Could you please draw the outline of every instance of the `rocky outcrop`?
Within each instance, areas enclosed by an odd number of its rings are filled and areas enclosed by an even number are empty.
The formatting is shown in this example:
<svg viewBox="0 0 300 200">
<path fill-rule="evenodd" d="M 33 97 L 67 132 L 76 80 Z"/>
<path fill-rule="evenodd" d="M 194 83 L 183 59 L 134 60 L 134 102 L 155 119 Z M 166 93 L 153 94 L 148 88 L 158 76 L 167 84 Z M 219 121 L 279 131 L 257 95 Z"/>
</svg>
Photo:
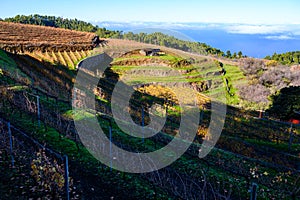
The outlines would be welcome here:
<svg viewBox="0 0 300 200">
<path fill-rule="evenodd" d="M 294 65 L 292 66 L 291 67 L 291 71 L 300 71 L 300 65 Z"/>
</svg>

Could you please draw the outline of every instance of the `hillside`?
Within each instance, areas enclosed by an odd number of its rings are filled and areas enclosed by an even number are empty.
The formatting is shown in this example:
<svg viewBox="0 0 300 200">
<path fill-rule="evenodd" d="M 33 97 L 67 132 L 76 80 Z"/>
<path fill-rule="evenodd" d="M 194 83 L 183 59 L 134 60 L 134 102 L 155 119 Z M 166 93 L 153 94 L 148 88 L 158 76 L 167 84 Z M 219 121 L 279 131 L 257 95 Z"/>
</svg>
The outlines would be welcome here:
<svg viewBox="0 0 300 200">
<path fill-rule="evenodd" d="M 70 191 L 71 199 L 92 199 L 96 197 L 123 199 L 249 199 L 250 195 L 249 191 L 254 183 L 259 186 L 257 191 L 258 199 L 291 199 L 299 197 L 300 143 L 299 126 L 272 120 L 258 118 L 259 113 L 254 110 L 239 109 L 230 105 L 239 105 L 242 91 L 247 91 L 247 86 L 259 84 L 268 89 L 276 86 L 277 82 L 264 81 L 273 70 L 280 70 L 275 66 L 267 67 L 262 60 L 245 58 L 236 60 L 193 53 L 167 47 L 119 39 L 105 39 L 104 43 L 96 48 L 91 47 L 92 33 L 81 32 L 37 26 L 0 22 L 2 31 L 10 34 L 0 34 L 0 44 L 4 48 L 0 52 L 0 170 L 0 196 L 6 198 L 37 198 L 41 196 L 59 200 L 65 196 L 64 183 L 65 185 L 64 154 L 69 158 Z M 194 124 L 198 132 L 192 144 L 182 156 L 168 167 L 153 172 L 140 174 L 120 172 L 102 163 L 94 158 L 83 144 L 84 139 L 76 130 L 74 121 L 81 122 L 95 116 L 106 136 L 117 146 L 131 152 L 143 153 L 154 151 L 177 139 L 183 116 L 188 115 L 192 106 L 198 107 L 200 120 L 188 125 L 186 135 Z M 150 116 L 166 121 L 162 129 L 154 137 L 140 138 L 131 136 L 119 127 L 116 120 L 127 123 L 113 116 L 111 98 L 117 82 L 135 89 L 128 105 L 117 109 L 129 112 L 134 123 L 144 126 L 151 122 Z M 216 145 L 206 158 L 199 158 L 199 152 L 205 140 L 210 140 L 212 106 L 217 100 L 228 104 L 224 128 L 221 136 Z M 88 84 L 86 87 L 73 89 L 79 70 L 84 79 L 84 83 L 97 79 L 98 83 L 95 87 Z M 102 71 L 101 59 L 106 58 L 106 52 L 112 59 L 107 69 Z M 158 56 L 144 55 L 143 50 L 160 49 Z M 86 102 L 91 97 L 95 102 L 94 108 L 85 109 Z M 280 86 L 285 87 L 299 79 L 291 76 L 291 82 L 286 83 L 279 73 L 279 80 L 286 84 Z M 114 160 L 128 158 L 111 151 Z M 181 109 L 177 94 L 182 98 L 187 107 Z M 84 130 L 87 137 L 93 126 L 89 126 Z M 95 142 L 96 147 L 107 148 L 107 146 Z M 175 152 L 171 151 L 165 156 L 172 157 Z M 212 123 L 221 124 L 222 118 Z M 253 92 L 248 94 L 251 98 L 257 94 Z M 132 161 L 133 167 L 140 165 Z M 9 139 L 14 141 L 10 147 Z M 96 141 L 95 134 L 91 139 Z M 242 84 L 246 89 L 239 88 Z M 73 110 L 78 106 L 80 110 Z"/>
<path fill-rule="evenodd" d="M 300 51 L 294 51 L 292 52 L 288 52 L 280 54 L 275 53 L 271 56 L 266 56 L 265 59 L 272 60 L 273 60 L 283 65 L 299 65 L 300 63 Z"/>
<path fill-rule="evenodd" d="M 20 53 L 38 51 L 44 52 L 49 51 L 79 51 L 83 50 L 84 51 L 93 49 L 92 40 L 95 34 L 91 33 L 82 32 L 50 27 L 45 27 L 34 25 L 26 25 L 15 23 L 0 22 L 0 48 L 9 52 Z"/>
<path fill-rule="evenodd" d="M 197 57 L 209 60 L 218 60 L 225 65 L 227 74 L 224 80 L 227 85 L 227 95 L 226 99 L 229 104 L 235 105 L 243 108 L 258 109 L 266 109 L 270 106 L 269 96 L 274 94 L 281 89 L 291 85 L 295 86 L 299 85 L 298 70 L 294 70 L 284 66 L 280 67 L 276 63 L 269 61 L 249 58 L 233 59 L 229 59 L 222 57 L 216 57 L 199 55 L 180 50 L 170 49 L 169 50 L 182 56 L 186 59 L 193 57 Z M 24 53 L 42 62 L 48 62 L 54 64 L 60 64 L 66 66 L 70 69 L 74 69 L 80 60 L 92 54 L 93 45 L 90 43 L 95 34 L 92 33 L 73 31 L 63 29 L 39 26 L 35 25 L 26 25 L 11 23 L 0 22 L 1 46 L 5 51 L 16 53 Z M 147 44 L 131 41 L 116 39 L 106 39 L 104 46 L 104 50 L 106 44 L 110 49 L 128 46 L 134 46 L 137 48 L 148 47 L 159 48 L 168 50 L 168 47 L 163 47 L 155 45 Z M 209 93 L 219 97 L 218 92 L 222 88 L 210 88 Z M 95 49 L 94 54 L 103 50 L 102 47 Z M 152 34 L 156 37 L 165 38 L 160 35 Z M 257 95 L 251 95 L 254 89 Z M 138 39 L 134 34 L 131 39 Z M 274 73 L 279 75 L 273 76 Z M 146 35 L 142 36 L 147 38 Z M 253 88 L 259 88 L 256 90 Z"/>
<path fill-rule="evenodd" d="M 14 22 L 18 23 L 35 25 L 65 28 L 66 29 L 82 31 L 91 32 L 96 34 L 102 38 L 115 38 L 141 42 L 151 44 L 158 44 L 162 46 L 178 49 L 186 51 L 204 54 L 216 55 L 221 56 L 225 56 L 225 53 L 219 49 L 212 47 L 209 45 L 204 43 L 182 40 L 172 36 L 158 32 L 147 34 L 149 33 L 142 33 L 136 34 L 132 32 L 124 33 L 121 31 L 112 31 L 105 28 L 100 28 L 89 23 L 80 20 L 74 19 L 65 19 L 60 17 L 50 16 L 44 16 L 36 14 L 27 16 L 23 15 L 18 15 L 14 17 L 4 19 L 4 21 L 9 22 Z M 238 53 L 241 57 L 242 52 Z"/>
<path fill-rule="evenodd" d="M 75 19 L 71 19 L 53 16 L 41 15 L 36 14 L 34 15 L 27 15 L 29 16 L 22 15 L 18 15 L 14 17 L 8 18 L 6 18 L 2 21 L 10 22 L 35 25 L 51 27 L 58 28 L 62 28 L 72 30 L 90 32 L 94 33 L 98 35 L 103 38 L 118 36 L 120 35 L 120 31 L 112 31 L 108 30 L 105 28 L 100 28 L 97 26 L 95 26 L 90 23 L 83 21 Z"/>
</svg>

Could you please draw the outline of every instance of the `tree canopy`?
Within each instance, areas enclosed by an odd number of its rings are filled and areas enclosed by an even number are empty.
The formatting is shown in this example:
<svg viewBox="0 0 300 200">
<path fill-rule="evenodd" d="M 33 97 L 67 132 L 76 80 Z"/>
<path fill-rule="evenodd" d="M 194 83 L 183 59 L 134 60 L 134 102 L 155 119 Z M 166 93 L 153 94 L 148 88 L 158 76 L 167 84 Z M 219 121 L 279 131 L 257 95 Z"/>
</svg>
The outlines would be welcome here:
<svg viewBox="0 0 300 200">
<path fill-rule="evenodd" d="M 300 51 L 291 51 L 293 52 L 288 52 L 280 54 L 275 53 L 271 56 L 266 56 L 265 59 L 278 61 L 280 63 L 284 65 L 299 64 L 300 64 Z"/>
<path fill-rule="evenodd" d="M 124 33 L 121 37 L 121 38 L 141 42 L 160 45 L 173 48 L 178 49 L 189 52 L 193 52 L 203 54 L 211 54 L 221 56 L 225 55 L 223 54 L 225 53 L 220 50 L 212 47 L 204 43 L 196 42 L 181 40 L 172 36 L 164 34 L 160 32 L 155 32 L 150 34 L 144 33 L 140 33 L 136 34 L 132 32 L 127 32 L 129 33 Z"/>
<path fill-rule="evenodd" d="M 61 18 L 63 17 L 48 16 L 46 15 L 44 16 L 36 14 L 34 15 L 27 15 L 29 16 L 22 15 L 18 15 L 14 17 L 4 19 L 4 21 L 9 22 L 13 22 L 17 23 L 28 24 L 46 26 L 54 27 L 59 28 L 63 28 L 73 30 L 88 32 L 93 32 L 100 36 L 101 37 L 106 38 L 115 36 L 120 34 L 120 32 L 118 31 L 111 31 L 104 28 L 100 28 L 90 23 L 75 19 Z"/>
<path fill-rule="evenodd" d="M 291 87 L 284 88 L 274 95 L 271 96 L 272 104 L 272 105 L 269 110 L 270 114 L 283 120 L 288 120 L 294 113 L 294 111 L 299 111 L 300 109 L 300 87 L 293 86 Z"/>
</svg>

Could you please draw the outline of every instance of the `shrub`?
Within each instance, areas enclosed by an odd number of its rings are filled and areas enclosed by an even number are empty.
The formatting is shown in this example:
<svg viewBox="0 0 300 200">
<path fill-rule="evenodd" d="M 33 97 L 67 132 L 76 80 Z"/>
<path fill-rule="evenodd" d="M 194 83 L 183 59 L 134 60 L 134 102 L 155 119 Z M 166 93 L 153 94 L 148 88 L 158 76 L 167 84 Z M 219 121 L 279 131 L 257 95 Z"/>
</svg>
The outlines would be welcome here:
<svg viewBox="0 0 300 200">
<path fill-rule="evenodd" d="M 270 114 L 279 118 L 285 120 L 289 119 L 294 113 L 294 111 L 299 111 L 300 107 L 300 94 L 299 96 L 300 91 L 300 87 L 288 87 L 282 89 L 274 95 L 271 96 L 272 104 L 272 105 L 269 110 Z"/>
<path fill-rule="evenodd" d="M 240 94 L 241 99 L 252 102 L 257 103 L 268 103 L 268 96 L 271 94 L 270 90 L 262 85 L 258 84 L 254 85 L 246 85 L 240 86 L 238 87 L 239 91 L 239 96 Z"/>
<path fill-rule="evenodd" d="M 263 74 L 259 79 L 259 83 L 267 87 L 273 87 L 277 90 L 279 90 L 285 87 L 291 86 L 292 85 L 297 86 L 295 85 L 300 85 L 300 71 L 292 72 L 290 68 L 286 66 L 282 66 L 278 67 L 273 67 L 263 73 Z"/>
<path fill-rule="evenodd" d="M 260 72 L 258 71 L 264 71 L 265 69 L 266 71 L 264 62 L 260 60 L 252 58 L 244 58 L 246 59 L 241 59 L 240 64 L 245 75 L 256 75 Z"/>
</svg>

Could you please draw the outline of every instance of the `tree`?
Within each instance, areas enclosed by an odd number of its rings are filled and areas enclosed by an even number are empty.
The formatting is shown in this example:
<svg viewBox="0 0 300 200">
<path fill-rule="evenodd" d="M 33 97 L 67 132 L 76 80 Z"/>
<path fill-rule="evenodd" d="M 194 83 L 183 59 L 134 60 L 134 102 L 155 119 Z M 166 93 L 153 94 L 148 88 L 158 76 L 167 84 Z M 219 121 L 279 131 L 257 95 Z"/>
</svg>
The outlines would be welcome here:
<svg viewBox="0 0 300 200">
<path fill-rule="evenodd" d="M 226 57 L 231 58 L 231 51 L 229 50 L 227 50 L 226 55 Z"/>
<path fill-rule="evenodd" d="M 272 116 L 277 117 L 283 120 L 287 120 L 293 115 L 294 111 L 299 111 L 300 109 L 300 87 L 293 86 L 291 87 L 284 88 L 274 95 L 271 96 L 272 104 L 272 105 L 268 111 Z"/>
<path fill-rule="evenodd" d="M 270 57 L 269 55 L 265 57 L 265 59 L 270 60 L 272 60 L 271 55 Z"/>
<path fill-rule="evenodd" d="M 243 54 L 240 50 L 238 53 L 238 58 L 240 58 L 244 55 Z"/>
<path fill-rule="evenodd" d="M 233 58 L 237 58 L 237 55 L 235 51 L 232 57 Z"/>
<path fill-rule="evenodd" d="M 27 24 L 31 24 L 45 26 L 57 27 L 62 28 L 81 31 L 90 32 L 92 32 L 98 34 L 98 36 L 106 38 L 109 37 L 115 36 L 119 34 L 119 31 L 111 31 L 107 30 L 104 28 L 100 28 L 97 26 L 95 26 L 90 23 L 82 21 L 75 19 L 65 19 L 60 17 L 39 15 L 35 14 L 36 15 L 31 15 L 27 16 L 23 15 L 18 15 L 12 18 L 7 18 L 3 21 L 20 23 Z"/>
<path fill-rule="evenodd" d="M 294 51 L 292 52 L 288 52 L 280 54 L 275 53 L 271 56 L 266 56 L 265 59 L 278 61 L 280 64 L 287 65 L 291 65 L 297 63 L 295 64 L 300 64 L 300 51 Z"/>
<path fill-rule="evenodd" d="M 172 36 L 157 32 L 149 34 L 145 33 L 133 34 L 135 33 L 131 32 L 124 34 L 120 31 L 111 31 L 104 28 L 100 28 L 91 24 L 87 22 L 81 21 L 77 19 L 65 19 L 61 17 L 49 16 L 35 15 L 26 16 L 24 15 L 18 15 L 12 18 L 7 18 L 3 21 L 14 22 L 28 24 L 34 24 L 38 25 L 56 27 L 68 29 L 88 32 L 92 32 L 96 34 L 101 38 L 122 38 L 142 42 L 146 43 L 159 44 L 167 47 L 179 49 L 185 51 L 197 53 L 201 54 L 224 55 L 224 52 L 218 49 L 212 47 L 204 43 L 181 40 Z"/>
</svg>

